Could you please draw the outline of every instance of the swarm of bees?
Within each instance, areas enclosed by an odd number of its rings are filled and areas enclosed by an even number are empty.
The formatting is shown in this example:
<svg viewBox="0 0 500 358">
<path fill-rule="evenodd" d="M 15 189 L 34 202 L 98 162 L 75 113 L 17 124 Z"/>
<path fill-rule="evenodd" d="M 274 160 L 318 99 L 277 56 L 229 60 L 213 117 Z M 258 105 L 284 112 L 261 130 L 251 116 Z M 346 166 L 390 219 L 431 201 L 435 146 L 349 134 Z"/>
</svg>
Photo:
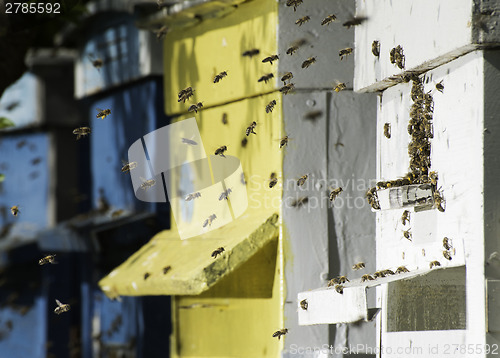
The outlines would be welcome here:
<svg viewBox="0 0 500 358">
<path fill-rule="evenodd" d="M 280 337 L 288 333 L 288 329 L 286 328 L 282 328 L 284 329 L 281 329 L 273 333 L 272 337 L 278 337 L 276 338 L 280 339 Z M 291 0 L 287 0 L 289 1 Z M 293 0 L 295 1 L 297 0 Z M 301 1 L 303 0 L 299 0 Z"/>
<path fill-rule="evenodd" d="M 50 263 L 50 264 L 54 264 L 55 262 L 55 258 L 56 254 L 50 254 L 52 255 L 47 255 L 39 260 L 38 263 L 40 265 L 44 265 Z"/>
<path fill-rule="evenodd" d="M 149 188 L 153 187 L 156 183 L 157 182 L 153 179 L 146 179 L 142 177 L 140 177 L 142 183 L 140 187 L 142 189 L 147 191 Z"/>
<path fill-rule="evenodd" d="M 308 16 L 304 16 L 304 17 L 297 19 L 295 23 L 296 24 L 300 26 L 302 26 L 302 25 L 310 20 L 310 17 Z"/>
<path fill-rule="evenodd" d="M 227 76 L 227 71 L 222 71 L 221 73 L 217 74 L 214 78 L 213 83 L 217 83 L 223 79 L 223 78 Z"/>
<path fill-rule="evenodd" d="M 380 55 L 380 42 L 376 40 L 374 40 L 372 44 L 372 53 L 374 56 L 379 57 Z"/>
<path fill-rule="evenodd" d="M 275 76 L 271 73 L 267 73 L 269 74 L 266 74 L 262 76 L 258 79 L 258 82 L 263 82 L 267 84 L 268 81 L 274 77 Z"/>
<path fill-rule="evenodd" d="M 228 189 L 222 192 L 219 197 L 219 201 L 223 200 L 227 200 L 229 195 L 232 191 L 229 187 Z"/>
<path fill-rule="evenodd" d="M 283 84 L 286 84 L 286 81 L 290 80 L 294 77 L 293 76 L 292 72 L 288 72 L 286 73 L 281 77 L 281 81 L 285 83 Z"/>
<path fill-rule="evenodd" d="M 328 16 L 321 22 L 321 25 L 328 25 L 336 20 L 336 16 L 333 14 L 332 14 Z"/>
<path fill-rule="evenodd" d="M 353 265 L 352 268 L 354 270 L 360 270 L 365 268 L 365 266 L 364 262 L 360 262 L 358 263 Z"/>
<path fill-rule="evenodd" d="M 271 55 L 273 56 L 269 56 L 263 59 L 262 62 L 263 63 L 269 62 L 272 66 L 273 61 L 275 61 L 279 59 L 278 55 Z"/>
<path fill-rule="evenodd" d="M 252 58 L 252 57 L 257 55 L 260 54 L 260 50 L 258 49 L 252 49 L 243 52 L 242 56 L 244 56 Z"/>
<path fill-rule="evenodd" d="M 334 91 L 337 92 L 339 92 L 345 89 L 346 88 L 346 84 L 344 83 L 339 83 L 335 88 L 334 86 Z"/>
<path fill-rule="evenodd" d="M 193 87 L 187 87 L 179 92 L 178 95 L 178 102 L 181 102 L 185 103 L 194 93 L 193 94 L 194 90 L 191 88 Z"/>
<path fill-rule="evenodd" d="M 304 175 L 298 179 L 297 182 L 297 186 L 303 186 L 303 185 L 308 178 L 308 175 Z"/>
<path fill-rule="evenodd" d="M 96 118 L 100 118 L 101 120 L 105 118 L 109 115 L 110 115 L 111 111 L 110 109 L 99 109 L 99 108 L 97 109 L 98 113 L 96 116 Z"/>
<path fill-rule="evenodd" d="M 308 303 L 306 299 L 305 299 L 301 301 L 300 302 L 300 306 L 303 310 L 307 310 L 308 308 Z"/>
<path fill-rule="evenodd" d="M 216 150 L 214 154 L 217 155 L 221 155 L 219 156 L 225 157 L 224 154 L 227 150 L 227 146 L 223 145 L 225 146 L 222 146 L 217 149 Z"/>
<path fill-rule="evenodd" d="M 256 134 L 257 134 L 254 130 L 256 127 L 257 123 L 254 121 L 250 124 L 251 125 L 247 127 L 245 132 L 246 136 L 249 136 L 251 133 Z"/>
<path fill-rule="evenodd" d="M 208 226 L 211 226 L 212 222 L 216 219 L 216 215 L 214 214 L 212 214 L 204 221 L 203 226 L 204 228 Z"/>
<path fill-rule="evenodd" d="M 73 134 L 77 135 L 76 141 L 83 137 L 86 136 L 91 133 L 91 129 L 88 127 L 80 127 L 73 130 Z"/>
<path fill-rule="evenodd" d="M 405 57 L 403 53 L 403 49 L 399 44 L 398 46 L 390 50 L 390 62 L 393 64 L 397 65 L 400 69 L 404 69 L 405 65 Z"/>
<path fill-rule="evenodd" d="M 267 104 L 266 107 L 266 113 L 271 113 L 273 110 L 276 104 L 276 100 L 273 100 Z"/>
<path fill-rule="evenodd" d="M 190 201 L 195 199 L 201 197 L 201 193 L 199 192 L 194 192 L 196 193 L 192 193 L 188 194 L 185 198 L 185 201 Z"/>
<path fill-rule="evenodd" d="M 332 203 L 336 198 L 343 190 L 342 186 L 331 191 L 329 195 L 329 199 Z"/>
<path fill-rule="evenodd" d="M 342 61 L 344 57 L 350 55 L 353 51 L 353 49 L 351 48 L 344 48 L 346 49 L 341 49 L 339 52 L 340 61 L 341 59 Z"/>
<path fill-rule="evenodd" d="M 279 91 L 285 95 L 292 91 L 295 87 L 293 83 L 289 83 L 280 88 Z"/>
<path fill-rule="evenodd" d="M 389 139 L 391 138 L 391 127 L 390 123 L 385 123 L 384 126 L 384 136 Z"/>
<path fill-rule="evenodd" d="M 216 258 L 217 258 L 217 256 L 222 254 L 225 250 L 224 247 L 220 247 L 218 248 L 211 253 L 211 257 Z"/>
<path fill-rule="evenodd" d="M 19 206 L 17 205 L 15 205 L 10 208 L 12 209 L 10 209 L 13 216 L 17 217 L 20 212 Z"/>
<path fill-rule="evenodd" d="M 55 299 L 56 303 L 58 306 L 54 309 L 54 313 L 58 315 L 62 313 L 66 312 L 70 310 L 70 305 L 68 304 L 62 304 L 59 300 Z"/>
<path fill-rule="evenodd" d="M 202 102 L 199 102 L 196 104 L 191 105 L 188 109 L 189 112 L 193 112 L 193 110 L 196 114 L 200 108 L 201 109 L 203 106 Z"/>
<path fill-rule="evenodd" d="M 316 57 L 310 57 L 304 61 L 301 66 L 303 68 L 307 68 L 311 66 L 312 64 L 316 62 Z"/>
</svg>

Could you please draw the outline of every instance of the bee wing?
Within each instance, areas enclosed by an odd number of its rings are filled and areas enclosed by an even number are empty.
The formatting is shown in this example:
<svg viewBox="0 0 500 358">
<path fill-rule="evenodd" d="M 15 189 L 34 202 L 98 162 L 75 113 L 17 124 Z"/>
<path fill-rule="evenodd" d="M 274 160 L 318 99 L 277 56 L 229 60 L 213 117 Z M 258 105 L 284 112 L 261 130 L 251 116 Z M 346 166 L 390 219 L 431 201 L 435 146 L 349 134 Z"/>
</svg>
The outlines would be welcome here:
<svg viewBox="0 0 500 358">
<path fill-rule="evenodd" d="M 96 109 L 98 112 L 102 112 L 104 110 L 100 108 L 96 108 Z"/>
<path fill-rule="evenodd" d="M 56 302 L 59 307 L 64 305 L 57 299 L 55 299 Z"/>
<path fill-rule="evenodd" d="M 143 183 L 148 181 L 146 180 L 148 179 L 146 179 L 141 176 L 140 177 L 140 178 Z"/>
</svg>

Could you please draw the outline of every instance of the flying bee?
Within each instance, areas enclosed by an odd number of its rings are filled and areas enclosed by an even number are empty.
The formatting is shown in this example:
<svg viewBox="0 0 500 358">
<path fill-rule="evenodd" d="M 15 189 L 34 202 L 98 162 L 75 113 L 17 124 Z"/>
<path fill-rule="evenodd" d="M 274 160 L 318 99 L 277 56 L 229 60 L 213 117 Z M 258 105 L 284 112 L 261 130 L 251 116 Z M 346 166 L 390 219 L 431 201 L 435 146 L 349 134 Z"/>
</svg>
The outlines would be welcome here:
<svg viewBox="0 0 500 358">
<path fill-rule="evenodd" d="M 444 81 L 441 81 L 435 85 L 436 89 L 440 92 L 443 93 L 444 87 L 445 86 L 441 83 Z"/>
<path fill-rule="evenodd" d="M 163 274 L 167 274 L 172 268 L 170 265 L 163 268 Z"/>
<path fill-rule="evenodd" d="M 269 188 L 272 188 L 277 184 L 278 180 L 276 174 L 276 173 L 272 172 L 269 181 Z"/>
<path fill-rule="evenodd" d="M 391 139 L 391 128 L 390 123 L 385 123 L 384 126 L 384 136 L 389 139 L 390 137 Z"/>
<path fill-rule="evenodd" d="M 161 27 L 158 29 L 152 31 L 156 34 L 157 40 L 160 40 L 164 38 L 168 31 L 169 30 L 167 26 L 165 25 Z"/>
<path fill-rule="evenodd" d="M 353 265 L 352 268 L 354 270 L 359 270 L 365 268 L 365 264 L 363 262 L 359 262 L 359 263 Z"/>
<path fill-rule="evenodd" d="M 310 67 L 310 65 L 316 62 L 316 57 L 309 57 L 308 59 L 303 62 L 301 66 L 302 68 L 306 68 Z"/>
<path fill-rule="evenodd" d="M 442 204 L 446 203 L 445 202 L 445 201 L 441 194 L 440 194 L 438 190 L 434 191 L 433 196 L 434 202 L 433 207 L 437 208 L 440 212 L 444 212 L 445 210 L 445 209 Z"/>
<path fill-rule="evenodd" d="M 343 190 L 342 186 L 331 191 L 329 195 L 329 199 L 332 203 L 336 198 Z"/>
<path fill-rule="evenodd" d="M 187 87 L 179 92 L 178 95 L 178 102 L 182 102 L 181 101 L 184 103 L 192 96 L 194 91 L 192 88 L 193 87 Z"/>
<path fill-rule="evenodd" d="M 412 233 L 409 231 L 412 229 L 408 229 L 408 230 L 403 231 L 403 234 L 404 238 L 405 238 L 410 241 L 412 241 Z"/>
<path fill-rule="evenodd" d="M 219 201 L 223 200 L 227 200 L 229 195 L 232 191 L 229 187 L 228 189 L 222 192 L 219 197 Z"/>
<path fill-rule="evenodd" d="M 376 271 L 373 275 L 374 278 L 378 278 L 378 277 L 382 278 L 386 276 L 385 275 L 382 271 Z"/>
<path fill-rule="evenodd" d="M 191 139 L 186 138 L 182 137 L 184 138 L 181 138 L 181 142 L 184 144 L 192 145 L 194 146 L 198 144 L 197 142 Z"/>
<path fill-rule="evenodd" d="M 223 79 L 223 78 L 227 76 L 227 71 L 222 71 L 221 73 L 217 74 L 214 78 L 213 83 L 217 83 Z"/>
<path fill-rule="evenodd" d="M 291 6 L 295 7 L 294 8 L 294 12 L 295 12 L 297 8 L 301 3 L 302 5 L 303 0 L 287 0 L 286 5 L 290 7 Z"/>
<path fill-rule="evenodd" d="M 192 193 L 188 194 L 185 198 L 185 201 L 190 201 L 195 199 L 201 197 L 201 193 L 199 192 L 194 192 L 196 193 Z"/>
<path fill-rule="evenodd" d="M 349 29 L 350 27 L 359 25 L 367 19 L 366 17 L 353 17 L 353 18 L 343 23 L 343 26 Z"/>
<path fill-rule="evenodd" d="M 283 93 L 285 95 L 287 94 L 295 88 L 295 87 L 293 83 L 289 83 L 280 88 L 279 91 Z"/>
<path fill-rule="evenodd" d="M 451 256 L 449 251 L 445 250 L 443 252 L 444 259 L 445 258 L 448 260 L 452 260 L 452 256 Z"/>
<path fill-rule="evenodd" d="M 263 63 L 269 62 L 272 66 L 272 62 L 277 60 L 279 59 L 278 55 L 271 55 L 273 56 L 269 56 L 263 59 L 262 62 Z"/>
<path fill-rule="evenodd" d="M 59 315 L 60 314 L 64 312 L 66 312 L 70 310 L 70 305 L 68 304 L 63 304 L 58 300 L 56 298 L 56 304 L 59 306 L 54 309 L 54 313 Z"/>
<path fill-rule="evenodd" d="M 396 269 L 396 273 L 398 274 L 406 272 L 410 272 L 409 271 L 405 266 L 401 266 Z"/>
<path fill-rule="evenodd" d="M 329 281 L 327 285 L 327 287 L 331 287 L 335 285 L 339 284 L 339 282 L 338 278 L 334 278 L 330 280 Z"/>
<path fill-rule="evenodd" d="M 336 20 L 336 16 L 333 14 L 332 14 L 328 16 L 321 22 L 321 25 L 328 25 Z"/>
<path fill-rule="evenodd" d="M 40 265 L 44 265 L 50 263 L 50 264 L 54 264 L 55 262 L 55 258 L 56 254 L 50 254 L 52 255 L 47 255 L 39 260 L 38 263 Z"/>
<path fill-rule="evenodd" d="M 448 237 L 444 237 L 443 242 L 443 246 L 446 250 L 450 250 L 452 247 L 450 243 L 450 241 Z"/>
<path fill-rule="evenodd" d="M 288 329 L 286 328 L 282 328 L 284 329 L 281 329 L 273 333 L 272 337 L 277 337 L 280 341 L 280 338 L 281 336 L 286 334 L 288 333 Z M 289 1 L 291 0 L 287 0 Z"/>
<path fill-rule="evenodd" d="M 441 266 L 440 262 L 438 261 L 432 261 L 433 262 L 430 262 L 429 266 L 431 270 L 434 267 Z"/>
<path fill-rule="evenodd" d="M 344 83 L 338 83 L 336 87 L 334 87 L 334 91 L 337 92 L 339 92 L 345 89 L 346 88 L 346 84 Z"/>
<path fill-rule="evenodd" d="M 437 184 L 438 176 L 437 172 L 433 171 L 432 170 L 429 174 L 429 179 L 432 185 L 436 186 Z"/>
<path fill-rule="evenodd" d="M 288 144 L 289 138 L 290 137 L 286 136 L 282 138 L 278 141 L 280 141 L 279 145 L 280 149 Z"/>
<path fill-rule="evenodd" d="M 335 288 L 336 292 L 340 294 L 343 294 L 343 290 L 344 286 L 339 284 L 340 285 L 336 285 Z"/>
<path fill-rule="evenodd" d="M 191 105 L 188 109 L 189 112 L 193 112 L 193 110 L 196 114 L 197 113 L 199 109 L 203 107 L 203 106 L 202 102 L 199 102 L 196 104 Z"/>
<path fill-rule="evenodd" d="M 250 133 L 257 134 L 254 130 L 256 127 L 257 123 L 254 121 L 249 125 L 251 126 L 247 127 L 245 132 L 247 137 Z"/>
<path fill-rule="evenodd" d="M 109 109 L 101 109 L 97 108 L 98 114 L 97 113 L 96 118 L 100 118 L 101 120 L 107 117 L 111 112 L 111 110 Z"/>
<path fill-rule="evenodd" d="M 270 79 L 274 77 L 275 76 L 271 73 L 268 73 L 268 74 L 261 76 L 258 80 L 258 82 L 265 82 L 267 85 L 267 83 Z"/>
<path fill-rule="evenodd" d="M 248 139 L 245 137 L 244 137 L 241 142 L 241 145 L 244 149 L 248 143 Z"/>
<path fill-rule="evenodd" d="M 370 275 L 368 274 L 366 274 L 361 277 L 361 282 L 364 282 L 370 280 L 375 280 L 375 278 L 374 278 Z"/>
<path fill-rule="evenodd" d="M 250 49 L 252 50 L 248 50 L 244 52 L 243 52 L 242 56 L 246 56 L 252 58 L 252 57 L 257 55 L 261 52 L 260 51 L 259 49 Z"/>
<path fill-rule="evenodd" d="M 380 45 L 379 41 L 376 40 L 372 42 L 372 54 L 377 57 L 379 57 L 380 53 Z"/>
<path fill-rule="evenodd" d="M 276 104 L 276 100 L 273 100 L 267 104 L 266 107 L 266 113 L 271 113 L 273 111 L 274 107 Z"/>
<path fill-rule="evenodd" d="M 136 168 L 138 164 L 136 163 L 138 162 L 127 162 L 123 160 L 122 159 L 122 163 L 123 165 L 121 169 L 121 172 L 126 173 Z"/>
<path fill-rule="evenodd" d="M 214 154 L 217 155 L 221 155 L 219 156 L 225 157 L 224 154 L 225 151 L 227 151 L 227 146 L 224 145 L 224 146 L 219 147 L 215 152 Z"/>
<path fill-rule="evenodd" d="M 216 215 L 215 214 L 211 214 L 205 221 L 203 225 L 203 227 L 210 226 L 211 226 L 212 222 L 216 219 Z"/>
<path fill-rule="evenodd" d="M 102 59 L 98 58 L 93 58 L 93 56 L 89 55 L 88 57 L 91 62 L 93 66 L 94 67 L 99 71 L 102 66 L 103 66 L 104 62 Z"/>
<path fill-rule="evenodd" d="M 225 250 L 223 247 L 220 247 L 218 248 L 211 253 L 211 257 L 216 258 L 217 258 L 217 256 L 222 254 Z"/>
<path fill-rule="evenodd" d="M 152 275 L 148 272 L 144 273 L 144 280 L 148 280 L 146 279 Z"/>
<path fill-rule="evenodd" d="M 19 207 L 18 205 L 15 205 L 10 208 L 12 209 L 10 209 L 13 216 L 17 217 L 20 212 Z"/>
<path fill-rule="evenodd" d="M 293 78 L 293 74 L 290 72 L 285 73 L 281 78 L 281 81 L 285 83 L 285 85 L 287 80 L 291 80 Z"/>
<path fill-rule="evenodd" d="M 310 19 L 310 17 L 309 16 L 305 16 L 301 18 L 300 17 L 297 21 L 296 19 L 295 25 L 296 24 L 300 26 L 305 23 L 309 21 Z"/>
<path fill-rule="evenodd" d="M 402 215 L 401 220 L 403 225 L 406 225 L 406 222 L 410 223 L 410 211 L 406 210 L 405 210 Z"/>
<path fill-rule="evenodd" d="M 142 184 L 141 184 L 140 188 L 147 191 L 149 188 L 153 187 L 156 183 L 157 182 L 153 179 L 150 179 L 148 180 L 142 177 L 139 178 L 142 180 Z"/>
<path fill-rule="evenodd" d="M 307 204 L 308 202 L 308 197 L 302 197 L 293 201 L 290 205 L 292 207 L 299 208 Z"/>
<path fill-rule="evenodd" d="M 291 55 L 292 55 L 298 50 L 299 46 L 297 45 L 293 45 L 287 49 L 286 54 Z"/>
<path fill-rule="evenodd" d="M 346 49 L 341 49 L 339 52 L 340 59 L 343 60 L 344 56 L 347 56 L 351 54 L 353 50 L 352 48 L 344 48 Z"/>
<path fill-rule="evenodd" d="M 73 130 L 73 134 L 77 135 L 76 141 L 77 140 L 78 140 L 82 137 L 86 136 L 91 133 L 91 129 L 88 127 L 80 127 Z"/>
<path fill-rule="evenodd" d="M 303 310 L 307 310 L 308 308 L 308 303 L 306 299 L 305 299 L 301 301 L 300 302 L 300 306 Z"/>
<path fill-rule="evenodd" d="M 222 122 L 225 126 L 228 122 L 228 117 L 227 113 L 223 113 L 222 116 Z"/>
<path fill-rule="evenodd" d="M 346 276 L 339 276 L 338 278 L 338 282 L 341 284 L 348 282 L 350 282 L 347 278 Z"/>
<path fill-rule="evenodd" d="M 304 175 L 298 179 L 297 182 L 297 186 L 302 186 L 308 178 L 308 175 Z"/>
</svg>

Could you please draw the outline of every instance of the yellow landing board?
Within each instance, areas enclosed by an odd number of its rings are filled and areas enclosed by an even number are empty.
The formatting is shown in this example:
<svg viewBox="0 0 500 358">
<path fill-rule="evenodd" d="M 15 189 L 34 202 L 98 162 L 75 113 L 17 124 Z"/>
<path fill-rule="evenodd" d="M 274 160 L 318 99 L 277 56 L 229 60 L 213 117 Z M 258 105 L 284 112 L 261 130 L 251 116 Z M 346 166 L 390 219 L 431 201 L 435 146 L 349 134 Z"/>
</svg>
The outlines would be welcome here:
<svg viewBox="0 0 500 358">
<path fill-rule="evenodd" d="M 121 295 L 132 296 L 155 295 L 197 295 L 207 290 L 219 280 L 235 270 L 278 236 L 278 215 L 258 210 L 252 210 L 231 223 L 221 228 L 188 240 L 181 240 L 175 229 L 161 232 L 127 260 L 99 282 L 100 287 L 111 299 Z M 224 247 L 225 251 L 216 258 L 211 257 L 212 252 L 219 247 Z"/>
<path fill-rule="evenodd" d="M 262 59 L 277 53 L 276 31 L 277 23 L 277 2 L 272 0 L 256 0 L 240 4 L 237 9 L 225 17 L 205 20 L 193 27 L 174 30 L 166 36 L 164 46 L 164 73 L 166 114 L 186 113 L 190 105 L 200 102 L 207 107 L 270 92 L 276 89 L 277 77 L 277 63 L 262 63 Z M 179 90 L 192 86 L 195 95 L 185 103 L 177 102 Z M 241 56 L 244 51 L 259 48 L 260 54 L 252 58 Z M 273 72 L 274 78 L 267 83 L 257 81 L 261 76 Z M 217 83 L 213 82 L 215 76 L 223 71 L 227 71 L 227 77 L 223 78 Z"/>
</svg>

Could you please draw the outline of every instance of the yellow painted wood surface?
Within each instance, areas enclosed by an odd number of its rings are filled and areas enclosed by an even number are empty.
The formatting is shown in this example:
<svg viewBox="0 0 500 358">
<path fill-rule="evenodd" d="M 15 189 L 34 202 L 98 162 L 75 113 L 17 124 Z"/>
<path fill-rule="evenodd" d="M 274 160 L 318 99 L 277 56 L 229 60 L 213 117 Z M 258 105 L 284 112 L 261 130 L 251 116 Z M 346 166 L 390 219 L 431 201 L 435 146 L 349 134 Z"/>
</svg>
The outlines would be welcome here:
<svg viewBox="0 0 500 358">
<path fill-rule="evenodd" d="M 191 28 L 174 30 L 165 38 L 164 47 L 165 65 L 164 69 L 165 83 L 165 103 L 167 115 L 187 112 L 190 105 L 201 101 L 207 107 L 270 92 L 277 88 L 276 61 L 272 64 L 260 62 L 266 57 L 277 53 L 276 29 L 277 25 L 277 2 L 270 0 L 256 0 L 241 4 L 235 11 L 224 17 L 206 20 Z M 195 90 L 193 97 L 187 103 L 177 102 L 177 92 L 189 86 Z M 260 49 L 260 54 L 252 58 L 242 56 L 243 52 L 254 48 Z M 275 78 L 266 84 L 257 80 L 266 73 L 274 73 Z M 227 76 L 218 83 L 213 83 L 214 75 L 227 70 Z"/>
</svg>

